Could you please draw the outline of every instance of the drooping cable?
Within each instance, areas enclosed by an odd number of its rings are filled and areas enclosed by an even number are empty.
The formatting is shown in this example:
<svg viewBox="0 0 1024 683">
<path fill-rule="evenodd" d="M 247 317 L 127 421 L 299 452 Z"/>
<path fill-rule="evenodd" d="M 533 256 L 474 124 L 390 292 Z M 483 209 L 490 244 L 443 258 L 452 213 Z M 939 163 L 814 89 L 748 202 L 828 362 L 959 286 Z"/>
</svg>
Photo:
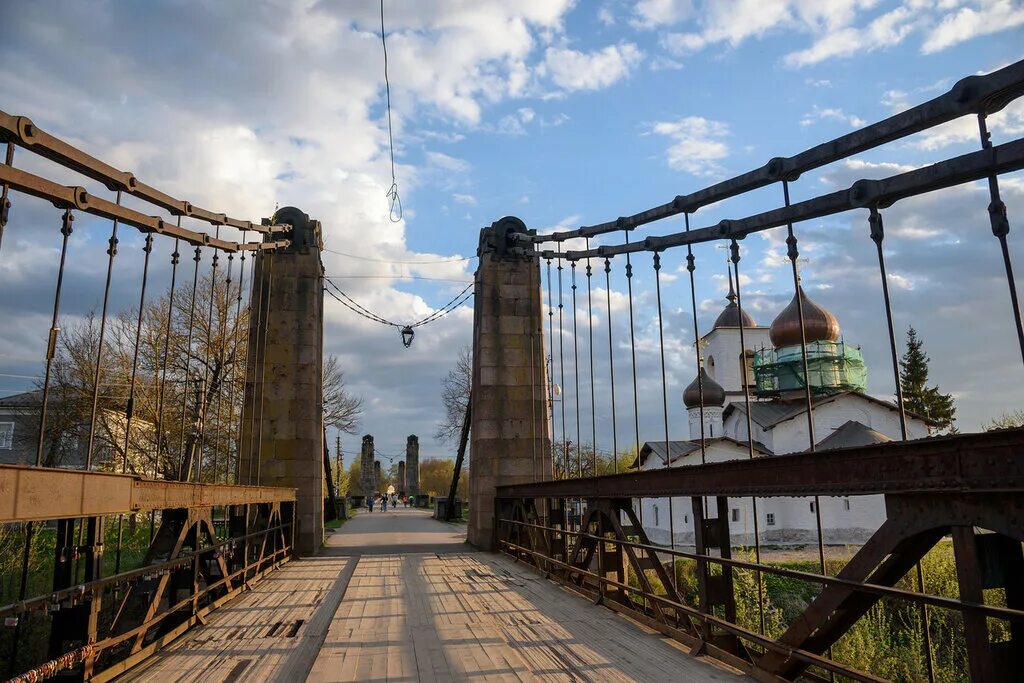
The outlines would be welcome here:
<svg viewBox="0 0 1024 683">
<path fill-rule="evenodd" d="M 389 219 L 396 223 L 402 221 L 402 208 L 396 176 L 390 92 L 390 86 L 388 74 L 388 62 L 384 14 L 384 0 L 380 0 L 381 39 L 382 43 L 384 64 L 384 75 L 386 95 L 386 102 L 391 170 L 392 183 L 386 195 L 390 199 Z"/>
<path fill-rule="evenodd" d="M 478 258 L 477 256 L 460 257 L 444 259 L 424 260 L 399 260 L 379 259 L 340 251 L 324 247 L 322 251 L 331 253 L 345 257 L 370 262 L 400 265 L 423 265 L 452 263 L 469 261 Z"/>
<path fill-rule="evenodd" d="M 180 259 L 179 246 L 179 239 L 175 238 L 174 249 L 171 255 L 172 270 L 164 335 L 164 346 L 160 372 L 161 376 L 157 404 L 156 447 L 153 460 L 153 478 L 157 478 L 158 474 L 160 456 L 163 445 L 164 411 L 164 404 L 170 342 L 170 335 L 173 318 L 177 268 Z M 176 221 L 180 226 L 180 215 Z"/>
</svg>

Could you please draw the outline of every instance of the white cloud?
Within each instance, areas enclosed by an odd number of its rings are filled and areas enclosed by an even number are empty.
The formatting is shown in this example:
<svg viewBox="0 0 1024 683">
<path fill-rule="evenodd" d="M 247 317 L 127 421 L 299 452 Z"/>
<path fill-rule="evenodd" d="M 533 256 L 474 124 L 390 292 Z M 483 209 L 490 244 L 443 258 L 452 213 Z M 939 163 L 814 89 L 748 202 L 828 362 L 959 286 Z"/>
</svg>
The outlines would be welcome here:
<svg viewBox="0 0 1024 683">
<path fill-rule="evenodd" d="M 812 111 L 807 113 L 800 121 L 800 125 L 805 127 L 812 125 L 816 122 L 824 120 L 834 120 L 844 122 L 850 126 L 856 128 L 864 126 L 866 122 L 858 116 L 846 114 L 841 108 L 824 108 L 814 105 Z"/>
<path fill-rule="evenodd" d="M 467 172 L 471 167 L 470 163 L 462 159 L 451 156 L 440 152 L 430 151 L 426 155 L 428 161 L 431 165 L 448 171 L 461 172 Z"/>
<path fill-rule="evenodd" d="M 470 194 L 455 193 L 452 196 L 453 201 L 457 203 L 469 205 L 474 205 L 474 206 L 478 204 L 476 197 Z"/>
<path fill-rule="evenodd" d="M 549 76 L 554 84 L 565 91 L 598 90 L 606 88 L 627 77 L 643 61 L 643 54 L 634 43 L 624 43 L 617 45 L 611 45 L 593 52 L 582 52 L 566 48 L 550 47 L 546 49 L 542 72 Z"/>
<path fill-rule="evenodd" d="M 662 25 L 673 24 L 691 15 L 693 8 L 691 0 L 639 0 L 633 9 L 634 17 L 630 19 L 630 25 L 639 28 L 652 28 Z"/>
<path fill-rule="evenodd" d="M 1024 8 L 1015 0 L 913 0 L 879 13 L 879 0 L 695 0 L 690 12 L 675 11 L 681 6 L 689 8 L 690 2 L 675 3 L 668 0 L 641 0 L 634 9 L 633 25 L 644 28 L 677 24 L 684 29 L 667 33 L 660 39 L 665 48 L 676 54 L 690 53 L 721 43 L 734 48 L 749 39 L 762 37 L 771 32 L 786 32 L 788 36 L 803 34 L 811 37 L 810 46 L 792 51 L 783 60 L 790 67 L 804 67 L 828 60 L 891 47 L 904 41 L 913 34 L 922 36 L 921 53 L 929 54 L 976 37 L 1011 29 L 1024 24 Z"/>
<path fill-rule="evenodd" d="M 671 168 L 699 176 L 717 176 L 723 171 L 717 162 L 728 155 L 729 149 L 724 140 L 729 134 L 728 126 L 724 123 L 696 116 L 688 116 L 675 121 L 655 122 L 651 128 L 651 132 L 668 137 L 672 142 L 666 152 L 668 164 Z"/>
<path fill-rule="evenodd" d="M 606 26 L 611 26 L 615 24 L 615 18 L 611 10 L 606 6 L 602 6 L 598 11 L 597 18 L 600 23 Z"/>
<path fill-rule="evenodd" d="M 497 133 L 513 135 L 522 135 L 526 134 L 526 125 L 535 119 L 536 114 L 532 108 L 521 108 L 516 111 L 501 118 L 497 126 Z"/>
<path fill-rule="evenodd" d="M 809 48 L 787 54 L 784 61 L 787 65 L 797 67 L 812 65 L 836 57 L 847 57 L 852 55 L 891 47 L 899 43 L 911 32 L 916 17 L 913 11 L 903 6 L 878 17 L 862 28 L 849 26 L 827 33 L 821 37 Z"/>
<path fill-rule="evenodd" d="M 981 35 L 986 35 L 1024 24 L 1024 6 L 1012 0 L 982 0 L 976 3 L 977 7 L 963 7 L 954 13 L 945 15 L 936 27 L 929 31 L 922 47 L 922 52 L 930 54 Z"/>
</svg>

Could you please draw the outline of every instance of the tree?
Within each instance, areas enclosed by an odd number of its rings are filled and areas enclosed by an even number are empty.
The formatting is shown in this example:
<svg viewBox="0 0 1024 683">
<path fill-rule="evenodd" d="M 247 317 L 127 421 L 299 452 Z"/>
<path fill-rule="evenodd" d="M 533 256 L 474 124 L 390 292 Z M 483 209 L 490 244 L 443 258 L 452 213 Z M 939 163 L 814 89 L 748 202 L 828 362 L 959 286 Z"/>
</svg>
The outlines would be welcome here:
<svg viewBox="0 0 1024 683">
<path fill-rule="evenodd" d="M 420 492 L 435 496 L 448 496 L 454 471 L 454 461 L 446 459 L 432 459 L 423 461 L 419 464 L 420 484 Z M 461 471 L 456 495 L 465 501 L 468 497 L 469 469 L 464 465 Z"/>
<path fill-rule="evenodd" d="M 339 365 L 337 357 L 332 354 L 325 359 L 323 367 L 323 417 L 325 426 L 330 427 L 349 434 L 355 434 L 359 425 L 359 419 L 363 410 L 363 402 L 361 397 L 354 396 L 347 391 L 345 385 L 344 374 Z"/>
<path fill-rule="evenodd" d="M 951 394 L 943 394 L 937 386 L 928 386 L 930 359 L 923 349 L 923 341 L 919 338 L 915 329 L 911 326 L 908 330 L 906 342 L 907 348 L 899 363 L 900 367 L 900 381 L 903 393 L 905 407 L 909 410 L 936 422 L 940 428 L 951 428 L 955 419 L 955 402 Z"/>
<path fill-rule="evenodd" d="M 472 348 L 464 345 L 458 352 L 455 365 L 442 380 L 442 401 L 445 413 L 443 420 L 438 425 L 434 437 L 440 441 L 451 444 L 459 438 L 466 409 L 469 403 L 472 384 Z"/>
<path fill-rule="evenodd" d="M 982 424 L 982 428 L 986 431 L 991 431 L 1001 429 L 1015 428 L 1024 426 L 1024 409 L 1015 409 L 1005 413 Z"/>
</svg>

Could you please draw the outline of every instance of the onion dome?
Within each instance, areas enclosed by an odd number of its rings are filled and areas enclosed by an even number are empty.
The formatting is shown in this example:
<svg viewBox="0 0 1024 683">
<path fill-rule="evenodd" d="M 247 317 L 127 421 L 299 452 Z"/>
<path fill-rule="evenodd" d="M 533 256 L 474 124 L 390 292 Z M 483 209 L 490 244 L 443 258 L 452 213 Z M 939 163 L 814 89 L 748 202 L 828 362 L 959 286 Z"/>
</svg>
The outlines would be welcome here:
<svg viewBox="0 0 1024 683">
<path fill-rule="evenodd" d="M 729 275 L 729 292 L 726 298 L 729 302 L 719 315 L 714 324 L 714 328 L 725 327 L 741 327 L 741 320 L 744 328 L 756 327 L 757 323 L 745 310 L 741 312 L 737 302 L 737 297 L 733 286 L 732 273 L 730 268 Z"/>
<path fill-rule="evenodd" d="M 724 405 L 726 396 L 724 388 L 708 375 L 705 369 L 701 367 L 699 375 L 686 388 L 683 393 L 683 402 L 687 409 L 701 406 L 701 388 L 703 391 L 704 407 L 720 407 Z"/>
<path fill-rule="evenodd" d="M 802 305 L 804 321 L 805 337 L 807 343 L 820 341 L 837 342 L 840 337 L 840 327 L 836 317 L 830 312 L 811 301 L 799 284 L 797 292 L 788 305 L 775 319 L 770 326 L 769 335 L 771 342 L 776 349 L 789 346 L 800 346 L 801 340 L 800 319 L 798 306 Z"/>
</svg>

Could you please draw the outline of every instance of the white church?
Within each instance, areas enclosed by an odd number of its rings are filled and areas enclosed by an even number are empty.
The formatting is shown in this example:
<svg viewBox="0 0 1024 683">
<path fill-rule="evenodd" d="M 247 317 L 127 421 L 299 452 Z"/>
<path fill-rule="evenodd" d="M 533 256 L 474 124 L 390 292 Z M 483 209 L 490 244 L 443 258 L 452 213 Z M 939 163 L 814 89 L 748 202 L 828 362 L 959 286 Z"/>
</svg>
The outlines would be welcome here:
<svg viewBox="0 0 1024 683">
<path fill-rule="evenodd" d="M 760 458 L 808 451 L 810 446 L 798 304 L 800 296 L 804 314 L 808 370 L 812 394 L 812 415 L 816 452 L 900 440 L 901 431 L 897 405 L 865 393 L 867 372 L 860 349 L 843 342 L 836 316 L 809 300 L 802 287 L 769 327 L 760 326 L 745 310 L 740 317 L 730 274 L 728 302 L 709 333 L 700 340 L 704 359 L 698 375 L 682 394 L 689 418 L 689 440 L 670 442 L 667 454 L 664 440 L 645 442 L 639 454 L 639 467 L 644 470 L 681 467 L 753 457 Z M 863 543 L 886 519 L 882 495 L 819 498 L 823 535 L 826 544 Z M 814 498 L 766 498 L 756 500 L 760 542 L 775 545 L 817 543 L 817 531 Z M 694 544 L 691 498 L 653 498 L 640 501 L 644 529 L 653 543 L 669 544 L 672 527 L 676 546 Z M 751 498 L 729 498 L 730 534 L 734 543 L 752 544 L 755 531 Z M 934 423 L 908 412 L 906 419 L 909 440 L 928 436 Z M 748 420 L 745 396 L 749 390 L 752 442 L 748 444 Z M 741 321 L 746 349 L 740 342 Z"/>
</svg>

